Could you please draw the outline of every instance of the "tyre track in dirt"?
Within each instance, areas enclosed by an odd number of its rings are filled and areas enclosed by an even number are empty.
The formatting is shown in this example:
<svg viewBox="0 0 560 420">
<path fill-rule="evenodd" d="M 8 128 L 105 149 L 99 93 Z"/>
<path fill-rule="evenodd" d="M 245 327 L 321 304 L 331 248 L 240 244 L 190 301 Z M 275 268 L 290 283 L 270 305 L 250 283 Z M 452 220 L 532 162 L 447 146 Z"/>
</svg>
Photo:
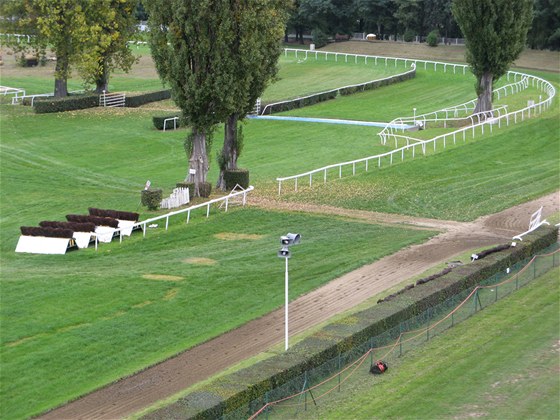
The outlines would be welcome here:
<svg viewBox="0 0 560 420">
<path fill-rule="evenodd" d="M 325 206 L 301 205 L 269 201 L 253 196 L 250 204 L 270 209 L 300 211 L 336 215 L 379 223 L 396 224 L 423 229 L 436 229 L 443 232 L 422 244 L 414 245 L 346 274 L 290 303 L 290 336 L 302 332 L 356 306 L 375 295 L 442 262 L 448 261 L 458 254 L 474 248 L 488 246 L 509 241 L 513 236 L 526 230 L 530 215 L 542 205 L 543 216 L 560 211 L 560 191 L 490 216 L 486 216 L 467 223 L 426 219 L 343 209 Z M 115 419 L 122 418 L 212 376 L 241 361 L 267 350 L 284 340 L 284 307 L 138 373 L 93 392 L 77 400 L 43 415 L 41 419 Z"/>
</svg>

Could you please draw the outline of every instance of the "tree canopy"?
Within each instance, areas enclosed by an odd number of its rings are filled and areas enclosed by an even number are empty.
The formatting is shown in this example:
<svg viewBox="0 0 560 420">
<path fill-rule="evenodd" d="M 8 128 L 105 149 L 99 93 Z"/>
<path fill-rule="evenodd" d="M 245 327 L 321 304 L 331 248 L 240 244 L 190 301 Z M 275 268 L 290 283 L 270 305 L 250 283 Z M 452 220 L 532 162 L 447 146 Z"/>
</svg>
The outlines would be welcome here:
<svg viewBox="0 0 560 420">
<path fill-rule="evenodd" d="M 518 57 L 525 47 L 528 31 L 531 25 L 533 0 L 454 0 L 453 7 L 453 13 L 466 39 L 466 59 L 477 79 L 476 90 L 478 97 L 477 105 L 474 112 L 484 112 L 492 109 L 492 92 L 494 82 L 504 75 L 513 61 Z"/>
</svg>

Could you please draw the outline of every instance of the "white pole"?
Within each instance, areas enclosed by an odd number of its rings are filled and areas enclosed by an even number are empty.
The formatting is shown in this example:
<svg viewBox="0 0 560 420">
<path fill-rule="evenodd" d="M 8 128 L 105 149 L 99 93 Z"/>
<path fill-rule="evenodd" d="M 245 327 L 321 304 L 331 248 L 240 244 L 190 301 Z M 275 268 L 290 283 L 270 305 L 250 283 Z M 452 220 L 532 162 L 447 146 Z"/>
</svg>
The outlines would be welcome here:
<svg viewBox="0 0 560 420">
<path fill-rule="evenodd" d="M 287 352 L 288 348 L 288 304 L 289 300 L 288 295 L 288 262 L 289 258 L 285 258 L 286 263 L 285 264 L 285 349 Z"/>
</svg>

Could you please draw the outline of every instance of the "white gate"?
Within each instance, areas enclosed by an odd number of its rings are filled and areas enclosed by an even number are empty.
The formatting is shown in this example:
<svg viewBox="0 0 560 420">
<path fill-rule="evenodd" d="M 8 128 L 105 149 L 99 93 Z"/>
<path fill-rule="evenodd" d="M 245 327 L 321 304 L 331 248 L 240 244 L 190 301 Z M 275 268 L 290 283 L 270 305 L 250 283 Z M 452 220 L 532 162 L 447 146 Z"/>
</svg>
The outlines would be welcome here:
<svg viewBox="0 0 560 420">
<path fill-rule="evenodd" d="M 125 93 L 106 93 L 104 90 L 100 97 L 100 101 L 99 106 L 108 107 L 125 107 Z"/>
</svg>

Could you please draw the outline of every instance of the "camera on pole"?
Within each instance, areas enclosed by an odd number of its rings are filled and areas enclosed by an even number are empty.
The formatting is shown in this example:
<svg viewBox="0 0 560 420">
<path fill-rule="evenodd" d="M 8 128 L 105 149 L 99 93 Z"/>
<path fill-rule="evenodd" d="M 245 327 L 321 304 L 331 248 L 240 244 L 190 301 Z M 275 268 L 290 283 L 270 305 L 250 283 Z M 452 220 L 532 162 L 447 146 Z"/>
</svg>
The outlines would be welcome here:
<svg viewBox="0 0 560 420">
<path fill-rule="evenodd" d="M 291 254 L 288 246 L 300 244 L 299 243 L 301 239 L 301 234 L 289 233 L 280 237 L 280 242 L 282 246 L 281 250 L 279 250 L 277 254 L 279 258 L 290 258 Z"/>
</svg>

